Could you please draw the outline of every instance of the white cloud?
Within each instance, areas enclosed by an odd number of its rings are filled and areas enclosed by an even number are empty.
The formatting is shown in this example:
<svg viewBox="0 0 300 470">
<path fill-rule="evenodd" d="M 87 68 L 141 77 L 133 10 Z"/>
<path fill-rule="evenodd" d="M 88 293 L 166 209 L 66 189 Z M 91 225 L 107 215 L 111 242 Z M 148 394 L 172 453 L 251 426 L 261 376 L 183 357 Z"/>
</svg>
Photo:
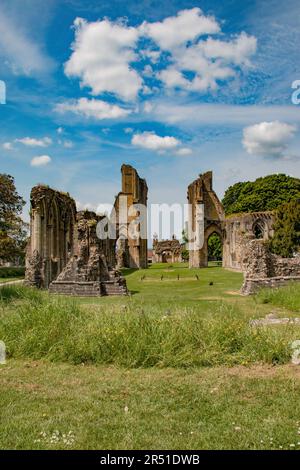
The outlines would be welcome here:
<svg viewBox="0 0 300 470">
<path fill-rule="evenodd" d="M 94 118 L 98 120 L 109 119 L 115 119 L 124 117 L 130 114 L 131 110 L 123 108 L 117 105 L 110 104 L 102 100 L 82 98 L 78 100 L 73 102 L 66 102 L 58 104 L 55 108 L 57 112 L 63 113 L 68 112 L 72 112 L 76 114 L 82 115 L 88 118 Z"/>
<path fill-rule="evenodd" d="M 63 127 L 58 127 L 57 129 L 57 133 L 60 135 L 64 133 L 64 131 Z"/>
<path fill-rule="evenodd" d="M 142 80 L 138 73 L 131 68 L 130 64 L 137 59 L 134 49 L 138 41 L 139 33 L 137 29 L 133 27 L 128 27 L 123 24 L 110 22 L 108 19 L 89 23 L 83 19 L 77 18 L 74 23 L 75 31 L 75 40 L 72 46 L 73 52 L 71 56 L 65 65 L 65 72 L 68 77 L 76 77 L 80 78 L 82 86 L 90 87 L 93 95 L 98 95 L 105 92 L 109 92 L 114 94 L 126 101 L 135 99 L 142 86 Z"/>
<path fill-rule="evenodd" d="M 43 156 L 38 156 L 34 157 L 31 161 L 31 166 L 36 167 L 44 166 L 48 165 L 51 161 L 51 157 L 47 155 L 41 155 Z"/>
<path fill-rule="evenodd" d="M 286 106 L 274 105 L 270 106 L 258 105 L 228 105 L 213 103 L 190 104 L 190 100 L 172 98 L 172 100 L 168 99 L 163 99 L 147 101 L 147 107 L 144 112 L 151 115 L 146 118 L 151 119 L 169 124 L 184 125 L 189 128 L 192 128 L 204 125 L 233 126 L 248 126 L 263 120 L 268 121 L 279 120 L 289 123 L 293 123 L 299 120 L 299 110 L 297 106 Z"/>
<path fill-rule="evenodd" d="M 146 49 L 141 51 L 140 50 L 140 54 L 143 58 L 147 58 L 148 59 L 154 64 L 158 62 L 161 54 L 161 51 L 159 50 Z"/>
<path fill-rule="evenodd" d="M 213 39 L 209 37 L 205 42 L 201 42 L 198 46 L 198 49 L 202 51 L 207 58 L 212 59 L 223 59 L 229 62 L 236 64 L 243 64 L 249 66 L 250 62 L 249 57 L 256 52 L 257 43 L 257 39 L 242 32 L 241 34 L 231 41 L 227 42 Z"/>
<path fill-rule="evenodd" d="M 9 142 L 4 142 L 2 146 L 4 150 L 8 150 L 9 151 L 14 149 L 13 144 Z"/>
<path fill-rule="evenodd" d="M 63 142 L 63 146 L 66 148 L 73 148 L 74 145 L 72 141 L 68 140 L 67 140 Z"/>
<path fill-rule="evenodd" d="M 161 80 L 167 88 L 180 88 L 190 91 L 196 91 L 201 92 L 217 88 L 219 80 L 224 80 L 234 76 L 236 72 L 235 67 L 251 66 L 250 58 L 256 51 L 256 38 L 243 33 L 229 41 L 216 40 L 209 36 L 205 41 L 200 36 L 220 33 L 220 26 L 213 17 L 205 16 L 199 8 L 192 9 L 180 11 L 177 16 L 167 18 L 161 22 L 151 23 L 144 23 L 140 28 L 142 33 L 149 36 L 162 49 L 171 53 L 170 65 L 157 73 L 157 78 Z M 185 75 L 184 72 L 190 72 L 190 76 Z"/>
<path fill-rule="evenodd" d="M 221 32 L 220 25 L 213 16 L 204 15 L 199 7 L 178 11 L 176 16 L 168 17 L 160 22 L 145 22 L 136 27 L 130 27 L 120 21 L 112 22 L 107 19 L 91 22 L 78 18 L 74 22 L 75 38 L 72 48 L 73 52 L 65 65 L 66 76 L 79 78 L 81 85 L 89 87 L 93 95 L 111 93 L 125 101 L 135 100 L 139 92 L 148 93 L 153 90 L 143 83 L 142 74 L 145 80 L 155 77 L 163 83 L 166 88 L 180 88 L 190 91 L 202 92 L 217 89 L 219 81 L 223 81 L 235 76 L 238 68 L 251 66 L 250 58 L 256 51 L 256 38 L 243 33 L 226 41 L 211 37 Z M 144 49 L 137 50 L 140 38 L 146 38 L 150 44 Z M 134 63 L 142 59 L 147 62 L 141 71 L 136 71 Z M 162 62 L 161 58 L 167 56 L 161 52 L 168 52 L 168 62 Z"/>
<path fill-rule="evenodd" d="M 134 134 L 131 141 L 132 145 L 133 145 L 151 150 L 158 151 L 162 151 L 171 150 L 177 148 L 181 144 L 180 140 L 176 139 L 175 137 L 169 136 L 162 137 L 157 135 L 153 132 L 145 132 L 138 134 Z"/>
<path fill-rule="evenodd" d="M 142 34 L 149 36 L 164 50 L 171 50 L 188 42 L 193 40 L 202 35 L 218 33 L 220 29 L 218 24 L 213 17 L 205 16 L 199 8 L 194 8 L 187 10 L 183 10 L 178 12 L 177 16 L 167 18 L 160 22 L 150 23 L 144 22 L 140 28 Z"/>
<path fill-rule="evenodd" d="M 246 150 L 250 154 L 264 156 L 283 157 L 288 145 L 288 143 L 296 131 L 296 127 L 292 125 L 278 121 L 274 121 L 272 122 L 263 122 L 247 127 L 243 131 L 243 144 Z"/>
<path fill-rule="evenodd" d="M 52 144 L 52 139 L 48 137 L 45 137 L 41 139 L 37 139 L 29 137 L 24 137 L 26 138 L 16 139 L 15 142 L 18 142 L 24 144 L 22 145 L 33 147 L 46 147 Z"/>
<path fill-rule="evenodd" d="M 5 62 L 15 74 L 31 75 L 37 75 L 47 73 L 53 66 L 53 61 L 44 54 L 39 43 L 31 38 L 27 30 L 21 26 L 20 18 L 8 13 L 9 8 L 5 11 L 2 5 L 0 8 L 0 35 L 1 39 L 0 44 L 0 55 Z"/>
<path fill-rule="evenodd" d="M 192 150 L 191 149 L 186 147 L 181 147 L 183 148 L 178 149 L 176 152 L 177 155 L 182 156 L 187 156 L 192 154 Z"/>
</svg>

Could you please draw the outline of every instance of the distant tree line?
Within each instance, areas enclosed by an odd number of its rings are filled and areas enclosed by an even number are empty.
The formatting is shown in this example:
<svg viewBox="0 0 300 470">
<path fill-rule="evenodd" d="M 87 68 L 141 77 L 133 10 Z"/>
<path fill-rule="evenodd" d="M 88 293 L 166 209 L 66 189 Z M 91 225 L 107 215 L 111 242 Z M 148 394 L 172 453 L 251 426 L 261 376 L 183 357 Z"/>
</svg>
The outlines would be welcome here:
<svg viewBox="0 0 300 470">
<path fill-rule="evenodd" d="M 252 182 L 239 182 L 229 187 L 226 191 L 222 202 L 227 216 L 236 213 L 267 211 L 276 211 L 276 218 L 274 226 L 274 236 L 269 243 L 270 249 L 274 253 L 284 257 L 292 257 L 300 248 L 300 179 L 288 176 L 284 174 L 277 174 L 259 178 Z"/>
<path fill-rule="evenodd" d="M 14 179 L 11 175 L 5 174 L 0 174 L 0 260 L 2 263 L 9 262 L 13 262 L 18 259 L 21 263 L 24 262 L 27 237 L 27 224 L 25 224 L 21 217 L 22 210 L 25 203 L 23 199 L 18 193 L 16 189 Z"/>
<path fill-rule="evenodd" d="M 229 187 L 226 191 L 222 202 L 226 215 L 230 215 L 236 213 L 240 213 L 266 211 L 276 210 L 280 206 L 293 200 L 300 199 L 300 179 L 288 176 L 284 174 L 276 174 L 262 177 L 261 177 L 252 182 L 250 181 L 237 183 Z"/>
</svg>

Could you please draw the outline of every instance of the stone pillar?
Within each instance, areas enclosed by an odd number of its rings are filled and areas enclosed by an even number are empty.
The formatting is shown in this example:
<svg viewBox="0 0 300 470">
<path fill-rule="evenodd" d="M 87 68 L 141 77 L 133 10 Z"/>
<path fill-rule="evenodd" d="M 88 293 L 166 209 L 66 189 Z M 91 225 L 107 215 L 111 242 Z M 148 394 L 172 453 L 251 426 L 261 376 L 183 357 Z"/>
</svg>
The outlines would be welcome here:
<svg viewBox="0 0 300 470">
<path fill-rule="evenodd" d="M 32 217 L 33 217 L 33 233 L 32 252 L 36 250 L 39 254 L 40 253 L 41 249 L 41 216 L 38 210 L 34 209 Z"/>
</svg>

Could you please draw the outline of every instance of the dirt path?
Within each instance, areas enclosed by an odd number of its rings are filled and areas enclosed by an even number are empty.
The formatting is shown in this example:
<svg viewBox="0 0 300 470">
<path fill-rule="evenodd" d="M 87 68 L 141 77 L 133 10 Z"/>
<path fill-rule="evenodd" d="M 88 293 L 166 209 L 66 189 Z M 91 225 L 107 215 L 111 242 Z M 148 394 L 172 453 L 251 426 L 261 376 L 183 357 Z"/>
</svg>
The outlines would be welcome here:
<svg viewBox="0 0 300 470">
<path fill-rule="evenodd" d="M 24 280 L 22 279 L 20 280 L 16 280 L 12 281 L 2 282 L 0 284 L 0 288 L 4 286 L 12 285 L 23 284 L 24 282 Z"/>
</svg>

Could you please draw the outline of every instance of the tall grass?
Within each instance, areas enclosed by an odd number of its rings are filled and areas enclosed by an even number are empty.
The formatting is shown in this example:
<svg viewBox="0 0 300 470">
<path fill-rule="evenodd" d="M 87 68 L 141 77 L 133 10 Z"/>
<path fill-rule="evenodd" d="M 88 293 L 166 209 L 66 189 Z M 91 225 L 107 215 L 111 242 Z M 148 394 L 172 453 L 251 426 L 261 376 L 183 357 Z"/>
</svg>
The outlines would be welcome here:
<svg viewBox="0 0 300 470">
<path fill-rule="evenodd" d="M 275 289 L 263 289 L 259 292 L 257 296 L 257 300 L 262 303 L 269 303 L 273 305 L 283 307 L 291 310 L 300 312 L 300 283 L 294 282 L 296 283 L 291 283 L 287 286 Z"/>
<path fill-rule="evenodd" d="M 56 297 L 29 288 L 12 286 L 3 288 L 0 299 L 0 339 L 6 343 L 8 356 L 18 358 L 48 359 L 54 361 L 67 361 L 73 363 L 91 362 L 101 364 L 114 364 L 130 368 L 143 367 L 179 367 L 245 364 L 260 361 L 270 363 L 283 363 L 289 361 L 291 355 L 290 344 L 292 340 L 300 338 L 300 328 L 296 326 L 287 326 L 283 325 L 278 328 L 253 329 L 235 306 L 221 303 L 214 305 L 210 315 L 201 316 L 201 303 L 198 308 L 176 309 L 165 314 L 154 308 L 150 311 L 129 305 L 124 308 L 120 305 L 108 306 L 104 308 L 83 307 L 75 299 Z"/>
</svg>

